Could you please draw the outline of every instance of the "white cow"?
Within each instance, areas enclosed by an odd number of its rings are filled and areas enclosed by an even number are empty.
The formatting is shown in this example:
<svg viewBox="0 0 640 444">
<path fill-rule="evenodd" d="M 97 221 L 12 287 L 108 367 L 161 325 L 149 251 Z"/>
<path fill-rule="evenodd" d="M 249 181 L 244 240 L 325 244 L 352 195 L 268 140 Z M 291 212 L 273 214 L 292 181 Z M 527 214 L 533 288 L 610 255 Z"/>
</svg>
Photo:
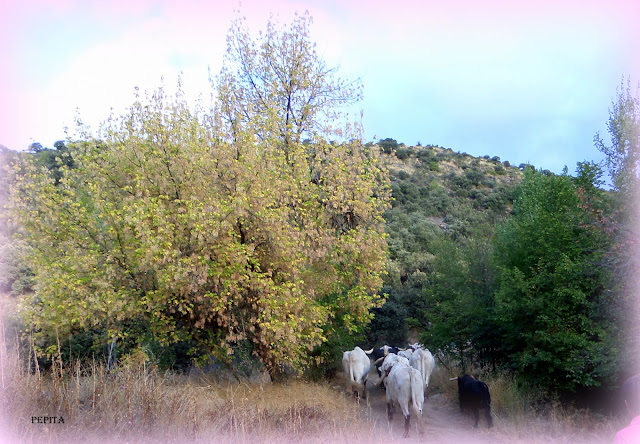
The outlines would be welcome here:
<svg viewBox="0 0 640 444">
<path fill-rule="evenodd" d="M 416 416 L 418 424 L 418 429 L 420 434 L 424 433 L 422 426 L 422 413 L 424 402 L 424 388 L 422 376 L 418 370 L 404 365 L 394 365 L 386 379 L 386 391 L 388 419 L 392 421 L 392 408 L 394 403 L 399 405 L 405 419 L 403 438 L 409 436 L 410 418 L 410 410 L 411 408 Z"/>
<path fill-rule="evenodd" d="M 385 357 L 379 359 L 384 359 L 380 368 L 381 374 L 380 378 L 378 382 L 373 385 L 377 386 L 382 384 L 389 374 L 392 368 L 396 365 L 402 365 L 408 367 L 410 367 L 409 360 L 402 356 L 394 354 L 390 354 Z"/>
<path fill-rule="evenodd" d="M 413 353 L 410 360 L 410 366 L 420 371 L 423 379 L 424 389 L 426 390 L 429 384 L 429 380 L 435 366 L 435 361 L 433 356 L 429 350 L 421 348 L 417 348 Z"/>
<path fill-rule="evenodd" d="M 348 380 L 349 389 L 353 390 L 354 397 L 359 401 L 359 391 L 362 390 L 362 395 L 363 399 L 366 399 L 366 386 L 367 378 L 371 365 L 369 358 L 361 348 L 356 346 L 353 351 L 344 351 L 342 361 L 344 372 Z"/>
<path fill-rule="evenodd" d="M 400 350 L 398 353 L 399 356 L 402 356 L 409 360 L 411 357 L 413 353 L 413 349 L 409 348 L 411 349 Z"/>
</svg>

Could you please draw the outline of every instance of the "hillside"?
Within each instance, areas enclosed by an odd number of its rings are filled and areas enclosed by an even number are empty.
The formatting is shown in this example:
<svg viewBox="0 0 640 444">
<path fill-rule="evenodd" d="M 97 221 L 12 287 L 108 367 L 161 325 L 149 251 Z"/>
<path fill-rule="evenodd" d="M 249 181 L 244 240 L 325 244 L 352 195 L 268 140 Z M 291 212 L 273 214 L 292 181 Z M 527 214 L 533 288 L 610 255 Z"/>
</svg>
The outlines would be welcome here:
<svg viewBox="0 0 640 444">
<path fill-rule="evenodd" d="M 427 223 L 439 228 L 442 233 L 454 239 L 471 238 L 485 224 L 493 225 L 507 215 L 511 206 L 514 187 L 522 180 L 522 171 L 506 162 L 502 163 L 497 157 L 476 158 L 465 153 L 457 153 L 450 149 L 431 146 L 419 147 L 400 147 L 385 155 L 392 184 L 392 208 L 385 216 L 391 241 L 391 260 L 400 261 L 402 274 L 410 274 L 420 267 L 402 260 L 402 250 L 413 251 L 421 248 L 429 252 L 429 246 L 420 241 L 421 228 Z"/>
<path fill-rule="evenodd" d="M 425 296 L 423 287 L 450 272 L 440 267 L 449 267 L 451 263 L 442 263 L 442 252 L 468 254 L 484 245 L 476 254 L 485 254 L 495 226 L 508 216 L 513 200 L 513 191 L 524 175 L 522 170 L 496 157 L 476 157 L 437 146 L 405 146 L 389 139 L 379 141 L 391 178 L 393 200 L 390 208 L 385 214 L 389 248 L 389 257 L 384 292 L 388 294 L 387 304 L 375 310 L 376 316 L 367 334 L 367 340 L 377 343 L 402 343 L 411 329 L 415 328 L 414 338 L 418 339 L 433 320 L 429 312 L 431 303 Z"/>
</svg>

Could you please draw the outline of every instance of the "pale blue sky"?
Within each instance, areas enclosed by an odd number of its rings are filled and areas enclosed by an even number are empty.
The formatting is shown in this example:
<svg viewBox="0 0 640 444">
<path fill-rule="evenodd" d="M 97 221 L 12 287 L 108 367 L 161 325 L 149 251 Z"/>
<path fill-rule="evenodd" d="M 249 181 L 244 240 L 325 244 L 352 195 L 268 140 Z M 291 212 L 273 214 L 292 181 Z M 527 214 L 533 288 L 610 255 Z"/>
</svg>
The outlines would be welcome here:
<svg viewBox="0 0 640 444">
<path fill-rule="evenodd" d="M 285 23 L 295 11 L 309 10 L 315 21 L 311 31 L 320 53 L 346 77 L 360 77 L 365 87 L 363 103 L 365 135 L 368 140 L 391 137 L 408 145 L 433 143 L 477 156 L 488 154 L 516 164 L 527 162 L 559 173 L 565 164 L 573 173 L 577 161 L 602 159 L 592 143 L 597 130 L 605 137 L 608 109 L 623 76 L 630 76 L 635 85 L 640 79 L 640 33 L 636 28 L 640 14 L 634 0 L 554 1 L 380 1 L 246 0 L 240 9 L 253 29 L 263 28 L 271 11 Z M 64 126 L 72 128 L 77 107 L 83 120 L 95 127 L 108 116 L 111 107 L 120 110 L 132 102 L 134 86 L 152 91 L 163 75 L 169 88 L 181 70 L 187 92 L 209 94 L 207 67 L 218 72 L 225 47 L 225 38 L 237 1 L 164 0 L 89 1 L 77 0 L 25 0 L 0 6 L 0 53 L 3 63 L 0 72 L 0 88 L 4 110 L 0 124 L 0 143 L 13 149 L 25 149 L 33 140 L 47 146 L 65 137 Z"/>
</svg>

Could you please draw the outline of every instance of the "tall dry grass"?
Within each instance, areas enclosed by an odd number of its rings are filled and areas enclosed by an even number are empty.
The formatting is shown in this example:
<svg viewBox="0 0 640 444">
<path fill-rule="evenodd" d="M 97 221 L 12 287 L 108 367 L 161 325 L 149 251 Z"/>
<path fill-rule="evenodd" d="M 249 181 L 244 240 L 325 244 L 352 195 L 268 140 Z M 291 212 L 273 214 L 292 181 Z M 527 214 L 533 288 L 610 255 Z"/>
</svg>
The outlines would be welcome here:
<svg viewBox="0 0 640 444">
<path fill-rule="evenodd" d="M 211 375 L 188 376 L 160 372 L 141 356 L 122 362 L 115 371 L 108 372 L 102 363 L 74 364 L 44 373 L 39 371 L 29 372 L 20 357 L 5 349 L 1 395 L 2 411 L 0 420 L 6 442 L 37 443 L 160 442 L 164 443 L 201 442 L 267 442 L 311 441 L 324 442 L 347 441 L 356 433 L 363 438 L 374 433 L 362 415 L 363 410 L 342 392 L 332 389 L 330 385 L 300 381 L 283 384 L 254 385 L 223 382 Z M 33 416 L 57 417 L 56 424 L 32 423 Z"/>
</svg>

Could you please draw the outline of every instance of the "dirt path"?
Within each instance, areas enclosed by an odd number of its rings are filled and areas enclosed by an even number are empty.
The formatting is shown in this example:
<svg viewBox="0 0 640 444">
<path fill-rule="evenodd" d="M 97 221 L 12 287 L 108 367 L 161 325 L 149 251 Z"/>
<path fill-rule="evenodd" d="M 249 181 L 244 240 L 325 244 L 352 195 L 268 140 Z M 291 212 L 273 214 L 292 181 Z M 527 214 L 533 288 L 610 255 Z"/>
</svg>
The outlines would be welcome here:
<svg viewBox="0 0 640 444">
<path fill-rule="evenodd" d="M 380 432 L 380 436 L 388 436 L 391 442 L 397 442 L 410 444 L 415 443 L 452 444 L 507 444 L 492 429 L 488 429 L 483 415 L 481 415 L 478 429 L 473 429 L 473 420 L 471 416 L 462 414 L 459 410 L 444 404 L 441 395 L 435 394 L 426 399 L 423 409 L 423 423 L 424 435 L 419 435 L 415 419 L 411 417 L 411 424 L 410 435 L 408 439 L 403 439 L 404 419 L 402 414 L 396 406 L 392 421 L 387 421 L 387 412 L 385 391 L 379 387 L 375 387 L 372 382 L 377 382 L 378 377 L 374 370 L 370 375 L 367 389 L 368 397 L 366 406 L 371 420 Z"/>
</svg>

